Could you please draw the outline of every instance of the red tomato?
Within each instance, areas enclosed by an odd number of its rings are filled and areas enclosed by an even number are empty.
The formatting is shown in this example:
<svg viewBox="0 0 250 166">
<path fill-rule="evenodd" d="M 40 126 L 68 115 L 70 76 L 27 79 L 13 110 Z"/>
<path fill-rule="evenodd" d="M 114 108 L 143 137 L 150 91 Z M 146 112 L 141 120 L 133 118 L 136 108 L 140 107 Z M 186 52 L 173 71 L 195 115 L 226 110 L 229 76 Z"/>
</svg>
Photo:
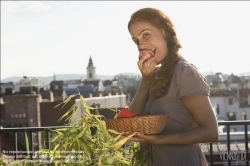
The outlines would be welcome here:
<svg viewBox="0 0 250 166">
<path fill-rule="evenodd" d="M 125 108 L 123 108 L 120 113 L 119 113 L 117 118 L 126 118 L 138 116 L 145 116 L 146 114 L 145 113 L 135 114 L 127 109 Z"/>
<path fill-rule="evenodd" d="M 117 118 L 126 118 L 135 116 L 135 114 L 127 109 L 125 108 L 123 108 L 120 113 L 119 113 Z"/>
</svg>

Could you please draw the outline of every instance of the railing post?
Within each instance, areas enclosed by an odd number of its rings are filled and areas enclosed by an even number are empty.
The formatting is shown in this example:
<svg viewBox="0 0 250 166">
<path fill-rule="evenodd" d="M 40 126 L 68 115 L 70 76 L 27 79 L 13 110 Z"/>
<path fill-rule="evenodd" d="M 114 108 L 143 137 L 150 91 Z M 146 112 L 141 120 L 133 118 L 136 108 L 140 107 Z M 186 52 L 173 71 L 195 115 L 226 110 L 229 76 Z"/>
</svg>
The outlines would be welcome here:
<svg viewBox="0 0 250 166">
<path fill-rule="evenodd" d="M 47 128 L 45 131 L 46 131 L 46 141 L 45 139 L 46 143 L 46 148 L 50 150 L 50 132 Z M 51 166 L 51 164 L 47 164 L 47 166 Z"/>
<path fill-rule="evenodd" d="M 230 126 L 231 125 L 227 124 L 227 147 L 228 155 L 231 154 L 230 149 L 231 151 L 230 146 L 230 141 L 231 143 L 230 138 Z M 228 162 L 228 166 L 231 166 L 231 158 L 227 158 Z M 228 156 L 227 155 L 227 157 L 228 157 Z"/>
<path fill-rule="evenodd" d="M 210 166 L 213 166 L 213 145 L 214 144 L 210 143 Z"/>
<path fill-rule="evenodd" d="M 46 130 L 46 148 L 49 149 L 50 149 L 50 131 L 48 130 Z"/>
<path fill-rule="evenodd" d="M 33 132 L 31 132 L 33 131 L 29 132 L 29 139 L 30 137 L 29 144 L 29 151 L 30 155 L 29 153 L 30 157 L 31 161 L 33 158 L 33 154 L 32 156 L 33 152 L 33 148 L 34 150 L 33 146 L 34 148 L 33 143 Z"/>
<path fill-rule="evenodd" d="M 249 166 L 249 155 L 248 157 L 249 152 L 247 151 L 249 151 L 248 142 L 248 125 L 246 124 L 244 125 L 245 133 L 245 143 L 246 157 L 246 166 Z"/>
<path fill-rule="evenodd" d="M 50 132 L 47 128 L 46 130 L 46 141 L 45 139 L 46 143 L 46 148 L 50 150 Z M 47 164 L 47 166 L 51 166 L 51 164 Z"/>
<path fill-rule="evenodd" d="M 17 152 L 18 148 L 17 141 L 17 132 L 14 132 L 14 148 L 15 152 L 14 156 L 14 160 L 17 160 Z"/>
</svg>

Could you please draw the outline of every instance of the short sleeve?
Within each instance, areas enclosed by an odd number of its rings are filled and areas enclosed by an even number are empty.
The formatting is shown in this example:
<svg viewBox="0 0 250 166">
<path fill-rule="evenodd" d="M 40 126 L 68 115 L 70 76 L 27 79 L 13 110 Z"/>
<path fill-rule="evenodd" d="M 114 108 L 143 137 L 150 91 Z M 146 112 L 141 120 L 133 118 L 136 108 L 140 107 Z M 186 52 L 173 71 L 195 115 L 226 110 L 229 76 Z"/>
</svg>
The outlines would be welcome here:
<svg viewBox="0 0 250 166">
<path fill-rule="evenodd" d="M 180 62 L 177 67 L 176 69 L 176 73 L 175 77 L 177 86 L 177 97 L 181 99 L 188 96 L 196 95 L 200 94 L 209 96 L 210 90 L 209 85 L 208 87 L 207 81 L 205 77 L 201 75 L 195 66 L 187 62 Z"/>
</svg>

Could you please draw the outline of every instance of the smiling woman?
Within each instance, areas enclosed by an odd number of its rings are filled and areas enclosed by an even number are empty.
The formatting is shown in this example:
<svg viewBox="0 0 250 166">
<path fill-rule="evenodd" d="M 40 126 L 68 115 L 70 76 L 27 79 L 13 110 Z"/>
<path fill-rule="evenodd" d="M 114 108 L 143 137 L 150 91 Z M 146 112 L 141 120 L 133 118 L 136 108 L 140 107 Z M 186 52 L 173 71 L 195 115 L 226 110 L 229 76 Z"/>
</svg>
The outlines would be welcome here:
<svg viewBox="0 0 250 166">
<path fill-rule="evenodd" d="M 131 138 L 130 141 L 141 142 L 141 146 L 142 150 L 148 150 L 152 152 L 149 162 L 156 166 L 170 165 L 179 166 L 205 166 L 207 163 L 205 158 L 198 143 L 209 142 L 213 142 L 218 140 L 217 122 L 209 100 L 209 87 L 204 77 L 199 72 L 195 66 L 185 60 L 179 53 L 181 45 L 178 39 L 173 25 L 170 19 L 163 13 L 159 10 L 154 8 L 144 8 L 135 12 L 132 16 L 128 24 L 128 28 L 133 40 L 138 48 L 139 55 L 138 67 L 142 75 L 141 83 L 135 96 L 128 109 L 135 113 L 145 113 L 149 115 L 157 115 L 161 114 L 168 115 L 170 118 L 162 132 L 158 135 L 146 135 L 142 133 L 137 133 L 136 137 Z"/>
</svg>

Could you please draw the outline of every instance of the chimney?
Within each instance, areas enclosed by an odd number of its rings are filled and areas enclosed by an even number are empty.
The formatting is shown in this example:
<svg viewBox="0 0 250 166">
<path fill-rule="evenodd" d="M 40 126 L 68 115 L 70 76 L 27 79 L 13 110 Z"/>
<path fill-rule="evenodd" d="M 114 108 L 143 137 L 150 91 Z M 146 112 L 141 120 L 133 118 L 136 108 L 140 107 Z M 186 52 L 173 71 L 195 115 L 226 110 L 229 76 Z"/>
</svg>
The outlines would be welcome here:
<svg viewBox="0 0 250 166">
<path fill-rule="evenodd" d="M 54 102 L 54 98 L 53 93 L 52 91 L 48 91 L 49 95 L 49 100 L 52 102 Z"/>
<path fill-rule="evenodd" d="M 92 98 L 92 93 L 90 93 L 89 96 L 89 98 Z"/>
<path fill-rule="evenodd" d="M 4 104 L 3 98 L 1 96 L 0 99 L 0 104 Z"/>
<path fill-rule="evenodd" d="M 33 89 L 30 85 L 29 87 L 20 87 L 19 90 L 20 94 L 31 94 L 31 93 Z"/>
<path fill-rule="evenodd" d="M 15 92 L 14 91 L 12 88 L 8 87 L 6 88 L 5 89 L 5 94 L 7 95 L 11 95 Z"/>
<path fill-rule="evenodd" d="M 99 93 L 99 97 L 102 97 L 102 93 Z"/>
<path fill-rule="evenodd" d="M 8 82 L 8 86 L 9 85 L 13 86 L 14 85 L 13 82 Z"/>
<path fill-rule="evenodd" d="M 42 102 L 42 98 L 41 94 L 38 94 L 38 99 L 40 104 Z"/>
</svg>

